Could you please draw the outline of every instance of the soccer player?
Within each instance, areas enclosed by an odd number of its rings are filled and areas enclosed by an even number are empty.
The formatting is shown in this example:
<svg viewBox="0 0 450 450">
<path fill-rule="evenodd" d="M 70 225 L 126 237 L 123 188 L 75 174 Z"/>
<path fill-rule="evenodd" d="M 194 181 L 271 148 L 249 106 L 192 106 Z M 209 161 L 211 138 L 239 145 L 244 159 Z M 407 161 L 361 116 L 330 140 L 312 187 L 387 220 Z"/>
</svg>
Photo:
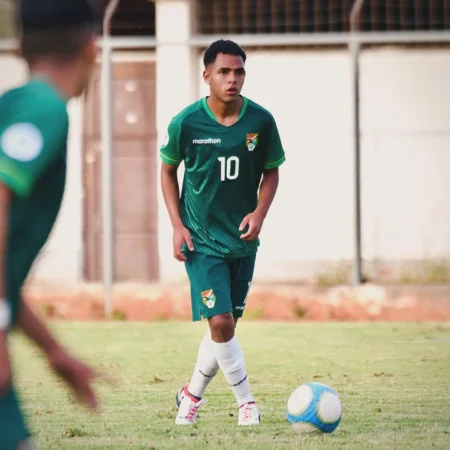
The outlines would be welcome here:
<svg viewBox="0 0 450 450">
<path fill-rule="evenodd" d="M 16 327 L 23 331 L 45 354 L 51 368 L 67 383 L 81 402 L 94 409 L 99 405 L 92 384 L 96 375 L 92 369 L 69 354 L 55 339 L 44 324 L 21 298 L 22 286 L 35 259 L 47 240 L 59 212 L 65 186 L 66 168 L 66 146 L 69 125 L 66 105 L 69 99 L 82 94 L 88 82 L 96 57 L 96 29 L 97 15 L 89 0 L 22 0 L 19 4 L 18 13 L 21 55 L 29 67 L 30 79 L 24 85 L 6 92 L 0 99 L 0 449 L 13 450 L 28 448 L 30 436 L 13 387 L 10 361 L 7 342 L 9 331 Z"/>
<path fill-rule="evenodd" d="M 238 425 L 259 425 L 260 413 L 251 392 L 243 353 L 235 334 L 236 323 L 243 313 L 252 281 L 261 228 L 276 193 L 279 180 L 279 167 L 286 159 L 274 118 L 267 110 L 240 94 L 246 75 L 245 64 L 247 56 L 238 44 L 227 40 L 220 40 L 211 44 L 204 54 L 204 80 L 209 86 L 210 94 L 185 109 L 172 119 L 165 142 L 161 148 L 162 167 L 161 180 L 163 194 L 173 228 L 173 252 L 176 259 L 184 262 L 190 282 L 193 321 L 208 319 L 209 328 L 200 344 L 196 365 L 190 382 L 176 394 L 178 409 L 175 424 L 195 424 L 199 408 L 204 403 L 203 396 L 206 388 L 220 368 L 235 395 L 239 409 Z M 180 196 L 176 172 L 182 161 L 185 166 L 183 188 Z"/>
</svg>

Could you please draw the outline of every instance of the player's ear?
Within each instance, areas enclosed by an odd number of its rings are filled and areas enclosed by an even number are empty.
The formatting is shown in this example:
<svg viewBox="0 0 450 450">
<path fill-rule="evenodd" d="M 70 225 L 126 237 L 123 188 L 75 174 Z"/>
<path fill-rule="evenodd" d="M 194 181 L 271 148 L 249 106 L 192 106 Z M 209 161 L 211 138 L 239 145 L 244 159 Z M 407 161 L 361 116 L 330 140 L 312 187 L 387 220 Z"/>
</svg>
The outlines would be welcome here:
<svg viewBox="0 0 450 450">
<path fill-rule="evenodd" d="M 205 83 L 209 85 L 210 83 L 210 76 L 207 70 L 204 70 L 203 73 L 203 78 L 205 82 Z"/>
<path fill-rule="evenodd" d="M 95 36 L 94 35 L 89 38 L 89 39 L 86 45 L 83 54 L 84 52 L 84 58 L 87 63 L 91 65 L 96 61 L 97 56 L 98 52 L 98 48 L 96 42 Z"/>
</svg>

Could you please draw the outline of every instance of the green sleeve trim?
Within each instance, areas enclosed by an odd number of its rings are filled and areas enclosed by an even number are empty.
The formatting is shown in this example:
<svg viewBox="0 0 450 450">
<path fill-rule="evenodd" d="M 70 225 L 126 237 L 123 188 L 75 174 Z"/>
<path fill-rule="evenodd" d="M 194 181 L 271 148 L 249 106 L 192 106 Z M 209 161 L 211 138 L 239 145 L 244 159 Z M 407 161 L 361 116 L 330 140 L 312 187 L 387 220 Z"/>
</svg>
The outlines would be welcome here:
<svg viewBox="0 0 450 450">
<path fill-rule="evenodd" d="M 177 165 L 181 163 L 181 161 L 173 159 L 169 157 L 162 152 L 160 152 L 161 160 L 168 164 L 175 165 Z"/>
<path fill-rule="evenodd" d="M 276 168 L 280 166 L 284 163 L 286 159 L 284 155 L 278 160 L 273 162 L 267 163 L 266 163 L 264 167 L 265 169 L 269 169 Z"/>
<path fill-rule="evenodd" d="M 19 196 L 25 196 L 29 193 L 30 189 L 30 182 L 29 178 L 26 173 L 18 169 L 12 165 L 7 161 L 4 160 L 0 162 L 0 181 L 5 184 Z"/>
</svg>

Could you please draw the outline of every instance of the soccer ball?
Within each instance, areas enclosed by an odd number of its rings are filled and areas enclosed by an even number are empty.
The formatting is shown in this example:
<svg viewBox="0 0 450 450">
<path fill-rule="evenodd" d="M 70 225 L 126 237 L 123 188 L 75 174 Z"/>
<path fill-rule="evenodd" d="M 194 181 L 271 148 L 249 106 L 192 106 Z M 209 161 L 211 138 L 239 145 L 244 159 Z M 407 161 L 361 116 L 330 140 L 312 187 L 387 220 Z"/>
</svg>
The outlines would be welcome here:
<svg viewBox="0 0 450 450">
<path fill-rule="evenodd" d="M 287 418 L 288 422 L 292 423 L 296 431 L 303 433 L 317 432 L 330 433 L 334 431 L 338 426 L 341 420 L 342 414 L 342 408 L 339 396 L 335 390 L 324 384 L 315 382 L 309 382 L 298 387 L 291 394 L 287 403 Z"/>
</svg>

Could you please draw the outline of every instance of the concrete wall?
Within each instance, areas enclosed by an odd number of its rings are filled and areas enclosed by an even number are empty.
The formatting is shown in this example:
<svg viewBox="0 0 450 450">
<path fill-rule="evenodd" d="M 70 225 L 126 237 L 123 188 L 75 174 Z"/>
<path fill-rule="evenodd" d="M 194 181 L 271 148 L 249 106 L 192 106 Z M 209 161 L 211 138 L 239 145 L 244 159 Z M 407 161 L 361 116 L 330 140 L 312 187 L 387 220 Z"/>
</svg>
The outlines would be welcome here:
<svg viewBox="0 0 450 450">
<path fill-rule="evenodd" d="M 346 51 L 250 51 L 247 65 L 248 75 L 243 93 L 270 110 L 276 118 L 286 151 L 287 161 L 281 169 L 281 183 L 277 197 L 264 228 L 256 275 L 256 279 L 275 280 L 313 278 L 324 268 L 323 261 L 334 262 L 351 259 L 353 252 L 353 172 L 350 62 Z M 450 69 L 450 52 L 444 49 L 434 50 L 385 49 L 365 51 L 361 61 L 361 110 L 363 169 L 363 240 L 364 258 L 402 264 L 424 259 L 450 258 L 450 110 L 448 76 Z M 38 267 L 39 276 L 48 277 L 52 268 L 58 268 L 58 277 L 76 279 L 80 276 L 82 256 L 81 225 L 81 110 L 79 101 L 70 105 L 72 125 L 69 144 L 71 164 L 64 206 L 53 235 Z M 186 47 L 168 43 L 167 48 L 157 51 L 158 69 L 157 117 L 158 140 L 162 143 L 168 122 L 181 108 L 207 92 L 201 77 L 201 56 Z M 172 259 L 170 224 L 160 195 L 160 257 L 162 280 L 169 281 L 185 279 L 184 266 Z M 23 69 L 14 59 L 1 59 L 0 65 L 9 69 L 0 71 L 0 89 L 5 89 L 25 76 Z M 179 55 L 187 71 L 194 57 L 193 70 L 182 80 L 183 67 L 172 68 Z M 178 84 L 172 76 L 175 70 L 178 75 Z"/>
<path fill-rule="evenodd" d="M 316 274 L 321 261 L 336 261 L 352 259 L 354 242 L 353 175 L 353 146 L 350 71 L 350 61 L 345 51 L 250 52 L 247 65 L 248 73 L 244 94 L 271 110 L 277 120 L 287 155 L 287 162 L 281 169 L 281 184 L 277 198 L 264 229 L 257 273 L 258 278 L 294 278 Z M 363 251 L 365 259 L 386 261 L 385 270 L 423 259 L 450 258 L 450 176 L 447 169 L 450 162 L 450 91 L 447 80 L 450 67 L 450 52 L 446 50 L 414 50 L 384 49 L 364 52 L 361 62 L 361 92 L 363 231 Z M 207 90 L 199 75 L 201 94 L 206 94 Z"/>
<path fill-rule="evenodd" d="M 287 155 L 287 161 L 281 169 L 281 182 L 276 200 L 265 224 L 255 278 L 262 280 L 313 279 L 324 276 L 343 276 L 341 261 L 350 261 L 354 253 L 353 148 L 350 60 L 346 51 L 249 51 L 247 65 L 248 75 L 243 93 L 270 110 L 276 118 Z M 450 259 L 450 177 L 447 169 L 450 162 L 450 94 L 447 80 L 450 67 L 450 51 L 388 49 L 364 51 L 361 62 L 362 192 L 363 204 L 363 253 L 365 258 L 378 264 L 370 266 L 375 276 L 399 276 L 422 260 Z M 162 271 L 163 276 L 172 279 L 184 276 L 184 267 L 171 261 L 170 226 L 161 229 L 161 259 L 170 270 Z M 201 79 L 202 63 L 199 54 L 196 69 L 199 95 L 207 95 L 207 88 Z"/>
</svg>

